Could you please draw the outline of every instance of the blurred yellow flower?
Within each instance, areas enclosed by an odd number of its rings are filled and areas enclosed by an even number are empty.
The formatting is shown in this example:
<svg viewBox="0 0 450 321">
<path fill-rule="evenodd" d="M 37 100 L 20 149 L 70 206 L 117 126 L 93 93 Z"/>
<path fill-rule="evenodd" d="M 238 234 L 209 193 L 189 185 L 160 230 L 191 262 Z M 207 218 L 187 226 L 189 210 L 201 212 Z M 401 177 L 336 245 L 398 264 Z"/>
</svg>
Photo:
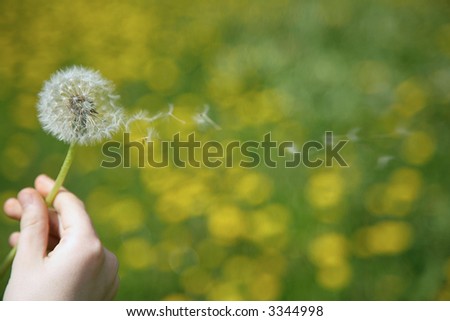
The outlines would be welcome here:
<svg viewBox="0 0 450 321">
<path fill-rule="evenodd" d="M 181 283 L 186 292 L 192 294 L 197 295 L 201 295 L 205 294 L 209 291 L 213 284 L 213 279 L 209 272 L 200 267 L 192 267 L 182 273 L 181 278 Z"/>
<path fill-rule="evenodd" d="M 211 210 L 211 211 L 207 218 L 208 220 L 208 229 L 212 236 L 216 238 L 217 240 L 229 243 L 234 242 L 238 238 L 244 236 L 248 232 L 247 225 L 248 225 L 247 220 L 245 213 L 241 211 L 238 207 L 231 205 L 224 205 Z"/>
<path fill-rule="evenodd" d="M 145 213 L 141 203 L 137 200 L 132 198 L 128 198 L 120 200 L 114 202 L 108 207 L 104 217 L 108 219 L 110 225 L 109 226 L 117 231 L 121 234 L 138 230 L 145 226 Z"/>
<path fill-rule="evenodd" d="M 418 165 L 422 165 L 426 163 L 430 160 L 434 153 L 436 148 L 436 144 L 435 140 L 429 133 L 422 131 L 417 131 L 412 133 L 408 136 L 403 144 L 402 149 L 402 155 L 405 160 L 411 164 Z"/>
<path fill-rule="evenodd" d="M 416 80 L 410 79 L 401 83 L 396 89 L 396 94 L 397 102 L 393 106 L 394 110 L 404 117 L 411 117 L 425 107 L 427 102 L 427 97 L 426 92 Z"/>
<path fill-rule="evenodd" d="M 256 273 L 253 277 L 250 283 L 249 288 L 249 298 L 247 299 L 254 300 L 276 300 L 281 292 L 280 285 L 280 280 L 275 276 L 271 274 L 267 273 Z"/>
<path fill-rule="evenodd" d="M 395 255 L 405 251 L 410 247 L 413 239 L 413 229 L 409 223 L 398 221 L 383 221 L 372 226 L 363 228 L 358 231 L 356 241 L 359 243 L 358 246 L 364 255 Z"/>
<path fill-rule="evenodd" d="M 142 238 L 131 238 L 133 239 L 128 239 L 123 242 L 118 251 L 119 260 L 122 264 L 131 269 L 140 270 L 147 269 L 153 265 L 157 259 L 156 253 L 154 249 L 146 239 Z"/>
<path fill-rule="evenodd" d="M 364 61 L 356 65 L 355 72 L 357 81 L 357 85 L 367 94 L 374 94 L 386 91 L 389 89 L 390 83 L 390 73 L 389 69 L 387 65 L 380 61 L 373 61 Z"/>
<path fill-rule="evenodd" d="M 197 216 L 203 214 L 206 207 L 210 204 L 211 200 L 209 189 L 207 187 L 201 180 L 190 179 L 182 181 L 172 190 L 168 190 L 158 198 L 156 205 L 156 210 L 158 215 L 163 221 L 172 223 L 184 221 L 185 220 L 192 216 Z"/>
<path fill-rule="evenodd" d="M 422 180 L 420 172 L 411 168 L 399 168 L 393 172 L 388 183 L 386 184 L 375 184 L 369 188 L 365 195 L 365 202 L 366 208 L 374 214 L 379 215 L 389 215 L 402 216 L 407 215 L 411 211 L 413 202 L 419 197 L 422 184 Z"/>
<path fill-rule="evenodd" d="M 334 232 L 321 235 L 317 237 L 309 244 L 308 251 L 308 256 L 312 263 L 320 267 L 332 267 L 336 266 L 341 265 L 345 262 L 349 253 L 349 245 L 347 239 L 341 234 Z"/>
<path fill-rule="evenodd" d="M 235 195 L 238 200 L 242 200 L 251 205 L 258 205 L 266 201 L 271 197 L 273 189 L 272 181 L 268 177 L 261 173 L 254 172 L 250 172 L 236 178 L 234 185 L 234 189 Z"/>
<path fill-rule="evenodd" d="M 246 299 L 241 292 L 239 283 L 235 282 L 223 281 L 214 283 L 211 289 L 207 295 L 207 299 L 215 301 L 219 300 L 222 301 L 237 301 Z"/>
<path fill-rule="evenodd" d="M 312 206 L 319 209 L 331 208 L 332 207 L 338 205 L 342 198 L 344 191 L 344 182 L 341 176 L 338 172 L 334 171 L 327 171 L 314 174 L 308 180 L 306 188 L 306 192 L 308 199 Z"/>
<path fill-rule="evenodd" d="M 290 219 L 290 214 L 287 208 L 279 204 L 271 204 L 261 209 L 251 212 L 249 216 L 249 231 L 248 237 L 261 245 L 273 248 L 282 246 L 286 244 L 289 238 L 288 226 Z"/>
<path fill-rule="evenodd" d="M 350 265 L 345 261 L 338 263 L 340 264 L 329 266 L 323 266 L 318 268 L 317 275 L 317 282 L 325 288 L 332 290 L 340 290 L 349 285 L 350 279 L 351 281 L 352 271 Z"/>
</svg>

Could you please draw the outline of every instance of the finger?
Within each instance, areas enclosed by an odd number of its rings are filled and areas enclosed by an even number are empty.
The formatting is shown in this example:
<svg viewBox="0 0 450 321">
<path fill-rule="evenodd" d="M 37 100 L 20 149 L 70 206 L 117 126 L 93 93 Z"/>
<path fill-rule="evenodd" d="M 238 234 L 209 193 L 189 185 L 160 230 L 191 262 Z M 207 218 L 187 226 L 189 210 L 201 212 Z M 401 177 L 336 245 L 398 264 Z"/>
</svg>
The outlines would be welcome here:
<svg viewBox="0 0 450 321">
<path fill-rule="evenodd" d="M 9 217 L 16 220 L 20 220 L 22 216 L 22 211 L 23 211 L 22 207 L 17 199 L 13 198 L 11 198 L 6 201 L 4 205 L 4 210 L 8 217 Z M 49 233 L 56 236 L 59 236 L 59 219 L 58 215 L 55 211 L 51 210 L 49 210 L 50 226 L 50 231 Z"/>
<path fill-rule="evenodd" d="M 67 191 L 60 191 L 56 196 L 54 203 L 54 207 L 59 214 L 62 228 L 64 233 L 73 233 L 87 235 L 92 236 L 96 236 L 96 234 L 90 218 L 85 209 L 83 202 L 79 199 L 73 194 Z"/>
<path fill-rule="evenodd" d="M 15 247 L 17 246 L 20 235 L 20 232 L 14 232 L 10 235 L 9 239 L 9 243 L 11 247 Z"/>
<path fill-rule="evenodd" d="M 111 288 L 109 292 L 106 296 L 106 300 L 110 300 L 109 301 L 113 300 L 117 293 L 119 288 L 120 283 L 120 279 L 118 275 L 116 275 Z"/>
<path fill-rule="evenodd" d="M 41 194 L 44 199 L 52 188 L 55 182 L 45 174 L 40 174 L 35 180 L 35 187 L 37 191 Z M 59 236 L 60 226 L 60 222 L 59 217 L 57 212 L 52 209 L 49 209 L 50 225 L 50 234 L 57 236 Z M 60 189 L 61 191 L 65 190 L 62 186 Z"/>
<path fill-rule="evenodd" d="M 120 281 L 118 274 L 119 266 L 119 264 L 117 258 L 113 253 L 106 249 L 104 249 L 105 257 L 105 265 L 107 268 L 107 280 L 110 284 L 110 288 L 107 294 L 105 299 L 108 300 L 112 300 L 115 296 L 117 293 L 119 287 Z"/>
<path fill-rule="evenodd" d="M 52 251 L 60 241 L 60 231 L 58 221 L 57 214 L 55 214 L 50 216 L 50 227 L 49 232 L 48 245 L 47 249 L 48 251 Z M 11 247 L 16 247 L 20 236 L 20 232 L 15 232 L 10 235 L 9 239 L 9 243 Z"/>
<path fill-rule="evenodd" d="M 61 188 L 54 201 L 53 205 L 57 212 L 60 214 L 61 224 L 65 232 L 68 230 L 96 235 L 90 219 L 84 208 L 84 204 L 73 194 L 69 192 L 64 188 Z M 55 182 L 43 173 L 36 178 L 35 183 L 36 188 L 43 197 L 49 194 Z"/>
<path fill-rule="evenodd" d="M 36 189 L 44 198 L 49 194 L 55 183 L 55 181 L 46 175 L 44 174 L 40 174 L 35 180 L 35 187 Z M 61 186 L 60 190 L 65 190 L 65 188 Z"/>
<path fill-rule="evenodd" d="M 35 189 L 27 188 L 21 191 L 18 195 L 18 199 L 23 209 L 22 217 L 20 223 L 21 232 L 17 247 L 17 259 L 34 262 L 45 257 L 47 248 L 49 227 L 48 209 L 41 196 Z"/>
<path fill-rule="evenodd" d="M 49 235 L 48 242 L 47 251 L 50 252 L 57 246 L 60 240 L 59 237 L 57 237 L 53 235 Z M 10 235 L 9 239 L 9 243 L 11 247 L 16 247 L 18 243 L 20 236 L 20 232 L 14 232 Z"/>
<path fill-rule="evenodd" d="M 21 206 L 19 201 L 15 198 L 9 198 L 4 204 L 4 211 L 7 216 L 11 218 L 16 220 L 20 220 L 21 218 L 22 212 L 23 210 Z"/>
</svg>

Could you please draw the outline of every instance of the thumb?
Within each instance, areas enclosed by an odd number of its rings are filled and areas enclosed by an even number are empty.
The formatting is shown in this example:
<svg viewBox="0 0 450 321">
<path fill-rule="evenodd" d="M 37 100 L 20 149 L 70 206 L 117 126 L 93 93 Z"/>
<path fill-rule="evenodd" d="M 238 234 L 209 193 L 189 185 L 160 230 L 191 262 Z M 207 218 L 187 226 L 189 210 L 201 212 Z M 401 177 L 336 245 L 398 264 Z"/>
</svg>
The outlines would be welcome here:
<svg viewBox="0 0 450 321">
<path fill-rule="evenodd" d="M 30 188 L 25 188 L 18 194 L 18 198 L 23 210 L 20 226 L 21 233 L 18 241 L 17 252 L 17 259 L 23 262 L 24 261 L 33 262 L 37 260 L 43 259 L 46 255 L 49 227 L 49 217 L 47 207 L 39 193 L 35 190 Z"/>
</svg>

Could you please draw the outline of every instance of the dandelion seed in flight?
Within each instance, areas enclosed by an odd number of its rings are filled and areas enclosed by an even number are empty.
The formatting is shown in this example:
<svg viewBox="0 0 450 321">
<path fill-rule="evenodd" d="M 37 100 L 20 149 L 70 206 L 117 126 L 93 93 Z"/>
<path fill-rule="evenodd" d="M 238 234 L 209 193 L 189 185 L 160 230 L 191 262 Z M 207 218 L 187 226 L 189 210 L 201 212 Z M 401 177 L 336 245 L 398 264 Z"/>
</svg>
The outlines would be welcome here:
<svg viewBox="0 0 450 321">
<path fill-rule="evenodd" d="M 208 125 L 210 125 L 217 130 L 221 130 L 221 127 L 208 116 L 209 109 L 209 105 L 205 105 L 203 112 L 196 114 L 193 118 L 196 123 L 200 125 L 210 124 Z"/>
</svg>

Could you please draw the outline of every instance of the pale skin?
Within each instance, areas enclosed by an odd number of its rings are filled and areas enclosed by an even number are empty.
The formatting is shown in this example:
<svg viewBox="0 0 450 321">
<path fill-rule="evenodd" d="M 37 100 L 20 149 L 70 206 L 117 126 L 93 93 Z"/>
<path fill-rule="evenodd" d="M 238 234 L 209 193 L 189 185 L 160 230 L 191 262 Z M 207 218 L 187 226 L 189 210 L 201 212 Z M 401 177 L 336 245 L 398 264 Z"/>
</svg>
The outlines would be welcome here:
<svg viewBox="0 0 450 321">
<path fill-rule="evenodd" d="M 119 286 L 118 269 L 118 262 L 115 255 L 102 246 L 83 204 L 75 195 L 64 189 L 59 191 L 53 203 L 55 210 L 49 210 L 44 201 L 45 196 L 49 193 L 55 182 L 43 174 L 35 179 L 35 188 L 26 188 L 20 191 L 17 197 L 8 199 L 4 205 L 5 214 L 13 219 L 20 221 L 20 232 L 12 233 L 9 239 L 11 246 L 17 246 L 17 253 L 12 266 L 11 275 L 3 297 L 4 300 L 111 300 L 115 295 Z"/>
</svg>

